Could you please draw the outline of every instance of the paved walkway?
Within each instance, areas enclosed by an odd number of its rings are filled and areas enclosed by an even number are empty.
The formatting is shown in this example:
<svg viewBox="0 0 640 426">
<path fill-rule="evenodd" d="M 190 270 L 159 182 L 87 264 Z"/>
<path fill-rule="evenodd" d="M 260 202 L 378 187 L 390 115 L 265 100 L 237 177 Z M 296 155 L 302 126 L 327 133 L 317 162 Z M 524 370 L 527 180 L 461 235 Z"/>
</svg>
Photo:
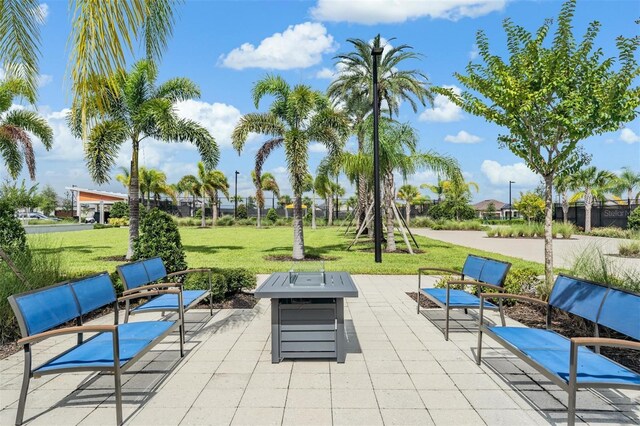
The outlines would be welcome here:
<svg viewBox="0 0 640 426">
<path fill-rule="evenodd" d="M 422 228 L 417 228 L 410 230 L 415 234 L 454 244 L 487 251 L 496 252 L 523 259 L 543 263 L 544 261 L 544 243 L 543 239 L 511 238 L 488 238 L 485 231 L 458 231 L 434 230 Z M 640 273 L 640 259 L 633 259 L 617 257 L 619 243 L 626 240 L 619 239 L 579 235 L 569 239 L 554 239 L 554 265 L 565 268 L 569 268 L 577 254 L 590 247 L 599 246 L 606 255 L 615 255 L 610 257 L 613 261 L 626 270 L 634 269 Z"/>
<path fill-rule="evenodd" d="M 322 360 L 270 362 L 270 309 L 267 301 L 262 301 L 252 310 L 229 310 L 217 312 L 203 327 L 194 321 L 209 316 L 207 311 L 189 312 L 188 319 L 193 329 L 188 335 L 187 355 L 180 360 L 175 336 L 146 355 L 137 367 L 124 375 L 124 408 L 126 423 L 134 425 L 358 425 L 513 425 L 560 424 L 566 421 L 566 394 L 487 338 L 483 366 L 477 366 L 472 358 L 476 342 L 476 333 L 460 330 L 452 333 L 450 342 L 444 341 L 441 331 L 422 315 L 416 315 L 416 305 L 404 292 L 416 290 L 415 276 L 353 276 L 361 293 L 359 299 L 347 299 L 345 312 L 349 337 L 349 351 L 345 365 Z M 29 425 L 83 425 L 114 424 L 115 416 L 112 376 L 83 373 L 33 379 L 27 403 L 26 418 Z M 578 406 L 580 419 L 591 424 L 640 424 L 640 391 L 603 391 L 579 391 Z M 0 361 L 0 425 L 13 425 L 22 372 L 22 354 L 16 354 Z M 67 337 L 36 344 L 34 350 L 36 364 L 72 344 L 75 338 Z M 97 322 L 108 323 L 112 318 L 108 315 Z"/>
</svg>

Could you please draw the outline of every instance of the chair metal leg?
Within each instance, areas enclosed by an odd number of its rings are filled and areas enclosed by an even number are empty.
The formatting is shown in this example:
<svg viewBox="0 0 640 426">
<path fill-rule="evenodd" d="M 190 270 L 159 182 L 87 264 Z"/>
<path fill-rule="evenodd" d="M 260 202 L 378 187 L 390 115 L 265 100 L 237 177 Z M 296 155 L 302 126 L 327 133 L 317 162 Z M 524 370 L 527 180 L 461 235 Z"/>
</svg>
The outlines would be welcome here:
<svg viewBox="0 0 640 426">
<path fill-rule="evenodd" d="M 499 310 L 501 321 L 502 326 L 505 327 L 506 325 L 505 317 L 503 307 L 502 299 L 499 299 Z"/>
<path fill-rule="evenodd" d="M 420 314 L 420 302 L 421 284 L 421 275 L 419 271 L 418 276 L 418 282 L 417 301 L 417 314 Z"/>
<path fill-rule="evenodd" d="M 568 415 L 567 422 L 568 426 L 573 426 L 575 425 L 576 397 L 576 392 L 575 388 L 569 390 L 568 401 L 568 408 L 567 417 Z"/>
<path fill-rule="evenodd" d="M 130 312 L 130 305 L 129 300 L 126 300 L 125 303 L 125 308 L 124 323 L 128 323 Z"/>
<path fill-rule="evenodd" d="M 28 394 L 29 384 L 31 376 L 31 352 L 30 345 L 28 344 L 24 346 L 24 352 L 25 360 L 24 365 L 23 380 L 19 400 L 18 408 L 16 416 L 16 425 L 21 425 L 23 421 L 27 395 Z"/>
<path fill-rule="evenodd" d="M 122 399 L 121 380 L 121 376 L 119 368 L 116 368 L 116 370 L 114 373 L 114 380 L 116 403 L 116 411 L 117 425 L 123 425 Z"/>
<path fill-rule="evenodd" d="M 445 340 L 448 341 L 449 339 L 449 309 L 447 305 L 445 308 L 446 319 L 445 320 Z"/>
<path fill-rule="evenodd" d="M 482 347 L 482 342 L 483 334 L 482 329 L 483 325 L 484 305 L 484 298 L 481 297 L 480 300 L 479 318 L 478 339 L 477 352 L 476 361 L 477 365 L 481 365 Z"/>
<path fill-rule="evenodd" d="M 184 327 L 182 324 L 179 329 L 180 333 L 179 339 L 180 341 L 180 357 L 184 357 Z"/>
<path fill-rule="evenodd" d="M 567 412 L 568 418 L 567 420 L 568 426 L 574 426 L 575 424 L 577 388 L 577 376 L 578 354 L 578 347 L 572 339 L 570 349 L 570 358 L 568 390 L 568 408 Z"/>
</svg>

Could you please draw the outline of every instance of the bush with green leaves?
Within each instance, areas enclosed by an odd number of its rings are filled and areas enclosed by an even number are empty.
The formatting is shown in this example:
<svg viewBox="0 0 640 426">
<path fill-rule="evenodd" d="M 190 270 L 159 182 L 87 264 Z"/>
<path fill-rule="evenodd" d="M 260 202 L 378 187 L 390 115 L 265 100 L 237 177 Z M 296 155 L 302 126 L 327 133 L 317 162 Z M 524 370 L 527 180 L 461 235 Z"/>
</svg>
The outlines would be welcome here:
<svg viewBox="0 0 640 426">
<path fill-rule="evenodd" d="M 253 289 L 256 284 L 256 275 L 243 268 L 212 268 L 211 280 L 212 296 L 214 301 L 218 302 L 229 298 L 243 289 Z M 205 290 L 209 289 L 208 273 L 192 273 L 187 276 L 184 285 L 185 290 Z"/>
<path fill-rule="evenodd" d="M 119 201 L 114 203 L 111 207 L 109 216 L 111 217 L 109 218 L 128 218 L 129 216 L 129 207 L 127 203 L 122 201 Z"/>
<path fill-rule="evenodd" d="M 182 245 L 179 231 L 171 216 L 155 208 L 145 214 L 140 225 L 140 235 L 136 240 L 134 244 L 134 251 L 133 260 L 150 258 L 158 256 L 163 260 L 166 269 L 168 273 L 184 270 L 187 266 L 185 259 L 185 253 Z"/>
<path fill-rule="evenodd" d="M 640 230 L 640 207 L 636 207 L 629 215 L 628 217 L 628 221 L 627 225 L 628 229 L 633 230 Z"/>
<path fill-rule="evenodd" d="M 26 238 L 26 234 L 24 228 L 20 222 L 15 216 L 15 209 L 7 202 L 3 200 L 0 200 L 0 247 L 9 255 L 16 253 L 26 252 L 28 248 Z"/>
<path fill-rule="evenodd" d="M 632 238 L 634 231 L 627 229 L 627 230 L 617 227 L 607 227 L 593 228 L 587 235 L 595 236 L 613 238 Z"/>
<path fill-rule="evenodd" d="M 640 240 L 631 240 L 633 241 L 624 242 L 620 243 L 618 247 L 619 255 L 625 257 L 640 258 Z"/>
<path fill-rule="evenodd" d="M 247 207 L 243 204 L 239 204 L 237 208 L 236 215 L 237 219 L 247 219 L 248 215 L 247 211 Z"/>
<path fill-rule="evenodd" d="M 269 209 L 266 215 L 266 219 L 273 223 L 277 221 L 279 218 L 279 217 L 275 209 L 274 208 L 270 208 L 272 209 Z"/>
<path fill-rule="evenodd" d="M 445 200 L 430 207 L 428 211 L 428 216 L 435 220 L 442 219 L 456 219 L 456 215 L 459 220 L 469 220 L 475 218 L 475 210 L 469 205 L 461 205 L 450 203 Z"/>
<path fill-rule="evenodd" d="M 231 226 L 235 224 L 235 220 L 234 220 L 233 216 L 227 215 L 220 217 L 216 222 L 216 226 Z"/>
<path fill-rule="evenodd" d="M 117 227 L 128 226 L 129 224 L 129 219 L 124 217 L 118 218 L 111 218 L 111 216 L 108 220 L 108 224 L 112 226 Z"/>
</svg>

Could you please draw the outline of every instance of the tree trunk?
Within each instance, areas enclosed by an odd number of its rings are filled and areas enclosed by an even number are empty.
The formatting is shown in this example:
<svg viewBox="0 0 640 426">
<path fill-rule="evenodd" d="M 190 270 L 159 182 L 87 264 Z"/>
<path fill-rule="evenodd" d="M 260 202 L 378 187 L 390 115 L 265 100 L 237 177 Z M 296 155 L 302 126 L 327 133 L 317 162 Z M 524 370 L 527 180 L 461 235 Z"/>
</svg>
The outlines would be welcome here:
<svg viewBox="0 0 640 426">
<path fill-rule="evenodd" d="M 316 228 L 316 207 L 315 198 L 316 194 L 314 189 L 312 192 L 312 229 L 315 230 Z"/>
<path fill-rule="evenodd" d="M 584 196 L 585 206 L 585 225 L 584 229 L 585 233 L 589 233 L 591 230 L 591 213 L 593 201 L 593 197 L 591 193 L 591 189 L 586 187 Z"/>
<path fill-rule="evenodd" d="M 217 220 L 219 215 L 218 208 L 218 197 L 217 190 L 213 192 L 212 197 L 212 227 L 215 226 Z"/>
<path fill-rule="evenodd" d="M 408 227 L 410 224 L 410 212 L 411 208 L 409 201 L 407 201 L 405 207 L 406 219 L 406 223 Z"/>
<path fill-rule="evenodd" d="M 201 227 L 206 227 L 206 219 L 205 215 L 206 211 L 206 206 L 205 201 L 206 201 L 205 197 L 202 197 L 201 214 Z"/>
<path fill-rule="evenodd" d="M 545 185 L 545 216 L 544 239 L 545 278 L 545 283 L 547 291 L 546 294 L 548 295 L 553 285 L 554 280 L 553 273 L 553 234 L 552 230 L 553 222 L 553 174 L 544 177 Z"/>
<path fill-rule="evenodd" d="M 568 200 L 567 193 L 565 190 L 562 194 L 562 203 L 563 219 L 563 223 L 566 225 L 568 222 L 569 205 Z"/>
<path fill-rule="evenodd" d="M 330 195 L 327 199 L 327 225 L 332 227 L 333 223 L 333 196 Z"/>
<path fill-rule="evenodd" d="M 138 142 L 134 138 L 132 145 L 132 155 L 129 186 L 129 208 L 130 212 L 129 229 L 129 243 L 126 258 L 128 260 L 132 259 L 134 252 L 134 243 L 139 235 L 139 228 L 140 216 L 139 212 L 140 198 L 139 184 L 138 161 Z"/>
<path fill-rule="evenodd" d="M 283 205 L 285 212 L 285 218 L 288 219 L 289 217 L 288 213 L 287 204 L 285 204 Z"/>
<path fill-rule="evenodd" d="M 196 207 L 196 198 L 195 193 L 192 197 L 192 204 L 191 217 L 195 217 Z"/>
<path fill-rule="evenodd" d="M 394 227 L 394 214 L 393 210 L 394 196 L 394 181 L 392 172 L 386 172 L 383 181 L 384 189 L 383 193 L 386 219 L 386 231 L 387 235 L 386 240 L 386 252 L 395 252 L 396 250 Z"/>
<path fill-rule="evenodd" d="M 257 218 L 256 224 L 257 228 L 260 228 L 261 226 L 261 208 L 259 200 L 257 203 L 257 211 L 256 220 Z"/>
<path fill-rule="evenodd" d="M 305 255 L 304 250 L 303 222 L 302 207 L 302 194 L 295 194 L 293 216 L 293 231 L 294 235 L 293 242 L 293 256 L 292 256 L 294 260 L 303 260 Z"/>
</svg>

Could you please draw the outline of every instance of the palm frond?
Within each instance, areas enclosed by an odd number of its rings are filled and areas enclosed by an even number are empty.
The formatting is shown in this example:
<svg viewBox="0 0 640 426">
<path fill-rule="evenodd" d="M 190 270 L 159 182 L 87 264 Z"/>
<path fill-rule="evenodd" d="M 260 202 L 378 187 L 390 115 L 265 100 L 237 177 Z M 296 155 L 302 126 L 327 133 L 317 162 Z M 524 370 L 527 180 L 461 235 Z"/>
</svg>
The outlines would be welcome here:
<svg viewBox="0 0 640 426">
<path fill-rule="evenodd" d="M 125 123 L 116 121 L 103 121 L 92 128 L 85 146 L 85 156 L 89 172 L 92 178 L 96 183 L 101 184 L 105 183 L 109 181 L 109 173 L 115 162 L 120 147 L 124 142 L 128 134 Z"/>
<path fill-rule="evenodd" d="M 14 179 L 16 179 L 22 170 L 23 156 L 13 136 L 9 130 L 2 127 L 0 127 L 0 153 L 10 176 Z"/>
<path fill-rule="evenodd" d="M 270 95 L 275 96 L 277 100 L 283 100 L 288 97 L 290 90 L 288 83 L 280 76 L 272 75 L 268 75 L 257 82 L 252 89 L 252 97 L 254 102 L 255 108 L 259 107 L 260 100 L 266 95 Z"/>
<path fill-rule="evenodd" d="M 15 179 L 22 169 L 22 160 L 26 163 L 31 179 L 34 180 L 36 167 L 33 145 L 28 133 L 20 127 L 8 124 L 3 124 L 0 128 L 0 138 L 15 146 L 14 148 L 7 147 L 3 149 L 10 175 Z"/>
<path fill-rule="evenodd" d="M 185 119 L 178 119 L 163 131 L 163 139 L 170 141 L 183 142 L 189 142 L 196 146 L 205 165 L 209 169 L 214 169 L 218 163 L 220 156 L 219 148 L 215 140 L 205 128 L 193 120 Z"/>
<path fill-rule="evenodd" d="M 250 113 L 242 116 L 238 122 L 232 134 L 232 143 L 234 148 L 239 152 L 243 149 L 246 140 L 250 132 L 253 132 L 275 137 L 282 137 L 285 132 L 285 128 L 282 122 L 274 114 L 268 113 Z"/>
<path fill-rule="evenodd" d="M 168 80 L 157 88 L 153 97 L 156 98 L 162 98 L 170 100 L 172 103 L 200 97 L 201 93 L 199 88 L 191 79 L 179 77 Z"/>
<path fill-rule="evenodd" d="M 146 8 L 144 20 L 144 31 L 143 38 L 147 60 L 156 62 L 160 60 L 166 48 L 169 39 L 172 35 L 175 22 L 175 7 L 182 1 L 168 0 L 145 0 Z"/>
<path fill-rule="evenodd" d="M 5 115 L 4 119 L 4 123 L 18 127 L 30 132 L 39 138 L 47 150 L 51 149 L 53 142 L 53 131 L 46 120 L 35 112 L 27 110 L 12 110 Z"/>
</svg>

